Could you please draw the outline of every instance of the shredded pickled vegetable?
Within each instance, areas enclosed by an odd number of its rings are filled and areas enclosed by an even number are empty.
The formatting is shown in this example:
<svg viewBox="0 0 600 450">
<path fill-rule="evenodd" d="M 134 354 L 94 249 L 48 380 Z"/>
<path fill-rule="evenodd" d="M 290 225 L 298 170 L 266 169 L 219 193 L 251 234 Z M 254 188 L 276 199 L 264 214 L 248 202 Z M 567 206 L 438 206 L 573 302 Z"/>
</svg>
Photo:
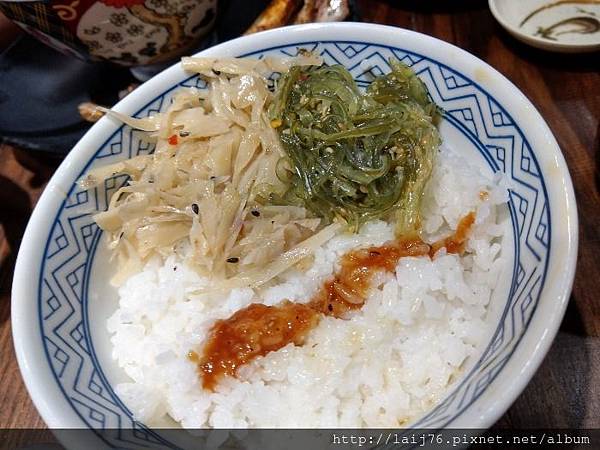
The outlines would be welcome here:
<svg viewBox="0 0 600 450">
<path fill-rule="evenodd" d="M 291 186 L 281 198 L 271 197 L 274 202 L 303 205 L 317 215 L 331 220 L 339 216 L 354 229 L 374 218 L 394 218 L 398 235 L 418 230 L 419 222 L 419 205 L 424 186 L 430 175 L 435 154 L 441 140 L 435 125 L 439 116 L 437 106 L 429 99 L 427 89 L 410 68 L 397 61 L 391 61 L 391 72 L 375 79 L 363 94 L 359 90 L 350 73 L 343 66 L 293 67 L 281 77 L 275 99 L 270 109 L 271 124 L 276 128 L 289 160 L 282 175 Z"/>
<path fill-rule="evenodd" d="M 210 72 L 208 90 L 184 89 L 176 94 L 167 110 L 147 118 L 133 118 L 111 110 L 109 116 L 143 132 L 143 138 L 156 143 L 155 153 L 92 169 L 79 183 L 85 190 L 94 187 L 115 174 L 129 174 L 129 182 L 115 192 L 106 211 L 96 214 L 94 219 L 106 234 L 109 247 L 119 262 L 119 269 L 112 283 L 119 285 L 154 255 L 170 255 L 178 245 L 188 245 L 188 263 L 202 273 L 237 286 L 262 284 L 305 257 L 334 234 L 331 227 L 324 228 L 320 218 L 308 213 L 304 207 L 292 205 L 268 205 L 260 200 L 272 194 L 281 196 L 288 187 L 277 175 L 280 160 L 285 156 L 276 132 L 270 125 L 267 109 L 273 97 L 259 71 L 283 68 L 295 61 L 302 64 L 321 63 L 318 58 L 306 55 L 297 60 L 293 58 L 280 62 L 232 58 L 220 59 L 187 58 L 183 63 L 187 68 Z"/>
</svg>

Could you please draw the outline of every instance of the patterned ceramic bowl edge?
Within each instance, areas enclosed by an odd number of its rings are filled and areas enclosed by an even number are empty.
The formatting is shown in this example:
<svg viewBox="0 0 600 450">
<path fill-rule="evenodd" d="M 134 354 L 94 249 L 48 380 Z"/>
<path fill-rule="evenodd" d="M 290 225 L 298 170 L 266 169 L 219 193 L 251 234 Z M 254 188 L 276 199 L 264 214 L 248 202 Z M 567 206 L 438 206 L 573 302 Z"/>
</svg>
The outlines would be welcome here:
<svg viewBox="0 0 600 450">
<path fill-rule="evenodd" d="M 491 425 L 511 404 L 532 377 L 550 346 L 564 313 L 573 281 L 577 251 L 577 212 L 572 184 L 564 158 L 550 130 L 536 109 L 512 83 L 485 63 L 464 51 L 445 42 L 413 32 L 392 27 L 353 23 L 315 24 L 284 28 L 234 40 L 205 51 L 204 55 L 243 55 L 265 49 L 305 42 L 322 41 L 371 45 L 391 49 L 404 49 L 411 54 L 419 55 L 438 66 L 446 87 L 451 90 L 460 88 L 463 80 L 478 88 L 499 128 L 517 123 L 519 131 L 524 137 L 521 150 L 521 170 L 526 159 L 528 172 L 532 158 L 543 188 L 543 196 L 549 202 L 541 213 L 549 215 L 549 222 L 536 224 L 542 233 L 540 240 L 549 235 L 548 260 L 544 270 L 543 291 L 531 300 L 536 308 L 522 325 L 524 330 L 496 371 L 491 371 L 480 392 L 475 391 L 468 405 L 447 416 L 446 426 L 483 428 Z M 20 368 L 31 397 L 49 427 L 80 427 L 86 424 L 71 407 L 68 397 L 59 390 L 43 348 L 42 330 L 38 318 L 38 281 L 46 244 L 53 221 L 82 170 L 119 127 L 108 119 L 103 119 L 89 131 L 68 156 L 50 181 L 30 219 L 18 257 L 13 285 L 12 302 L 13 337 Z M 189 77 L 176 65 L 146 83 L 114 108 L 131 115 L 150 102 L 159 94 Z M 444 414 L 443 408 L 436 408 L 436 414 Z M 338 47 L 343 54 L 345 46 Z"/>
</svg>

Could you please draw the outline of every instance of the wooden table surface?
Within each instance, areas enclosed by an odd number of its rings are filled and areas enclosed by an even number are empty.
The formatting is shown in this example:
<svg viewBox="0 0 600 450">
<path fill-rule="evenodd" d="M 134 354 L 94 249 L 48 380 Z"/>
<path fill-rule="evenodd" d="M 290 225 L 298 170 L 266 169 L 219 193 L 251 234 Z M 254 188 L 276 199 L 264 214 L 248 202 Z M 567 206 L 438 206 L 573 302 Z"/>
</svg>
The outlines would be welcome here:
<svg viewBox="0 0 600 450">
<path fill-rule="evenodd" d="M 505 33 L 492 17 L 484 0 L 462 1 L 458 0 L 370 1 L 358 1 L 360 15 L 364 21 L 395 25 L 431 35 L 466 49 L 496 68 L 520 88 L 539 110 L 554 133 L 565 155 L 575 187 L 580 219 L 579 261 L 572 297 L 558 336 L 543 364 L 529 385 L 496 426 L 521 428 L 542 427 L 600 428 L 600 304 L 599 300 L 600 265 L 597 261 L 600 254 L 600 126 L 600 55 L 563 55 L 541 52 L 521 44 Z M 44 186 L 60 161 L 47 157 L 32 156 L 24 151 L 4 145 L 0 148 L 0 218 L 2 227 L 0 233 L 0 405 L 0 428 L 41 428 L 45 426 L 32 404 L 19 373 L 12 345 L 10 323 L 10 289 L 15 257 L 29 215 Z"/>
</svg>

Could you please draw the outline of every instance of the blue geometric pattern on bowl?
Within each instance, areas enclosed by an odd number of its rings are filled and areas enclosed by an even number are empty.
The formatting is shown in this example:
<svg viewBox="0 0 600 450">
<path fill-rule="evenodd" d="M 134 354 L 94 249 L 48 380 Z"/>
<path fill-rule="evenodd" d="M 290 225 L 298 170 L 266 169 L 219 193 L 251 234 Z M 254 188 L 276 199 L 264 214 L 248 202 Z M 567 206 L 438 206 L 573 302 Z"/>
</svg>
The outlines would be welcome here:
<svg viewBox="0 0 600 450">
<path fill-rule="evenodd" d="M 499 373 L 518 344 L 536 308 L 544 282 L 550 251 L 550 211 L 544 180 L 534 154 L 521 130 L 497 100 L 493 98 L 476 83 L 455 70 L 425 56 L 397 48 L 362 42 L 305 42 L 258 51 L 246 56 L 261 57 L 265 55 L 295 55 L 298 47 L 319 52 L 328 64 L 340 63 L 347 67 L 360 85 L 367 85 L 373 76 L 389 71 L 388 60 L 392 56 L 411 66 L 426 84 L 434 101 L 446 111 L 445 118 L 473 143 L 493 171 L 503 173 L 510 181 L 509 207 L 515 244 L 511 287 L 498 327 L 479 360 L 445 400 L 423 417 L 415 426 L 422 428 L 443 427 L 478 398 Z M 166 443 L 160 435 L 135 420 L 107 382 L 95 354 L 89 331 L 87 312 L 89 275 L 101 232 L 92 220 L 91 213 L 105 209 L 111 196 L 126 180 L 126 176 L 116 176 L 105 181 L 104 185 L 85 192 L 73 185 L 56 218 L 47 241 L 39 283 L 39 318 L 46 354 L 56 380 L 68 402 L 86 424 L 93 429 L 134 428 L 138 431 L 125 442 L 117 435 L 106 440 L 109 445 L 121 447 Z M 121 126 L 99 149 L 82 173 L 91 167 L 103 165 L 153 151 L 153 146 L 141 141 L 137 132 Z M 158 96 L 135 115 L 143 117 L 166 108 L 177 87 L 205 87 L 204 82 L 194 76 Z M 367 58 L 371 66 L 368 70 L 360 62 Z"/>
</svg>

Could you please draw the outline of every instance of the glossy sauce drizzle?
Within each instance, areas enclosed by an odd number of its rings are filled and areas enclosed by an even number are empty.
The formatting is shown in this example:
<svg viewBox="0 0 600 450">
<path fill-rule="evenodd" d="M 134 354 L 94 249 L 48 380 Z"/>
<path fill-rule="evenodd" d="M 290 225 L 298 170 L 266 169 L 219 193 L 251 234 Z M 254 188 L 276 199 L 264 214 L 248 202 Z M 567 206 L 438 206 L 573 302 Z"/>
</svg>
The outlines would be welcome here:
<svg viewBox="0 0 600 450">
<path fill-rule="evenodd" d="M 309 304 L 314 309 L 324 314 L 339 318 L 344 316 L 346 312 L 361 308 L 366 298 L 372 275 L 378 271 L 394 271 L 399 259 L 408 256 L 423 256 L 429 254 L 430 246 L 419 239 L 415 238 L 398 241 L 381 246 L 351 251 L 343 256 L 341 260 L 341 267 L 332 280 L 326 282 Z"/>
<path fill-rule="evenodd" d="M 235 376 L 238 368 L 258 357 L 280 349 L 289 344 L 302 345 L 309 331 L 317 325 L 322 315 L 343 318 L 348 311 L 360 309 L 364 304 L 373 274 L 379 271 L 393 272 L 400 258 L 410 256 L 432 256 L 444 246 L 448 253 L 462 253 L 476 215 L 472 212 L 461 219 L 454 234 L 431 245 L 427 244 L 417 237 L 395 241 L 386 245 L 351 251 L 342 257 L 340 269 L 333 278 L 325 283 L 311 301 L 306 304 L 293 303 L 287 300 L 273 306 L 254 303 L 240 310 L 227 319 L 217 321 L 210 330 L 208 339 L 204 346 L 202 356 L 190 351 L 189 358 L 197 364 L 204 388 L 213 392 L 222 376 Z"/>
<path fill-rule="evenodd" d="M 202 359 L 194 352 L 190 352 L 190 358 L 198 364 L 204 389 L 214 390 L 220 378 L 224 376 L 235 376 L 239 366 L 243 365 L 258 357 L 279 349 L 290 343 L 297 345 L 302 345 L 307 334 L 318 322 L 319 316 L 317 312 L 306 305 L 285 301 L 275 306 L 268 306 L 261 304 L 252 304 L 238 311 L 227 319 L 217 321 L 211 329 L 209 339 L 205 345 Z"/>
<path fill-rule="evenodd" d="M 447 253 L 457 253 L 459 254 L 463 252 L 471 229 L 475 221 L 475 212 L 470 212 L 459 221 L 455 233 L 448 237 L 435 242 L 431 246 L 430 257 L 433 257 L 442 247 L 446 248 Z"/>
</svg>

